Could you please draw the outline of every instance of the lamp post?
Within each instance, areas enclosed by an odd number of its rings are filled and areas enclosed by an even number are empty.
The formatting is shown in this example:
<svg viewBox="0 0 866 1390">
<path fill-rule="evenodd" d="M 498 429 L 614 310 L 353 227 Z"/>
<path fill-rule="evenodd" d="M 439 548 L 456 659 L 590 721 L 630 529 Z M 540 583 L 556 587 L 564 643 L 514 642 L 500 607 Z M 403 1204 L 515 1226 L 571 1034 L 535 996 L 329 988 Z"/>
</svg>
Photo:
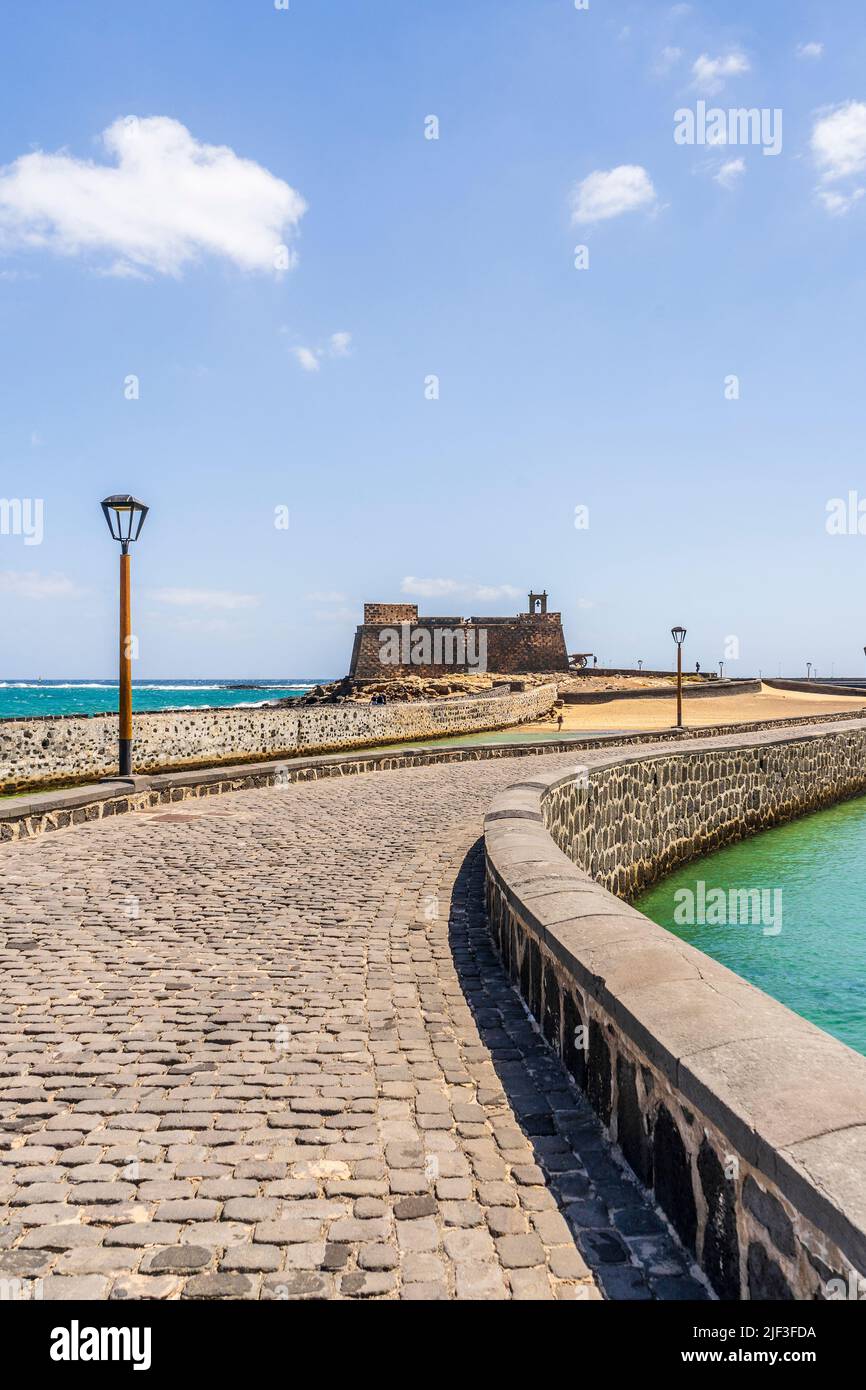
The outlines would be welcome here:
<svg viewBox="0 0 866 1390">
<path fill-rule="evenodd" d="M 682 647 L 686 634 L 686 629 L 681 626 L 671 628 L 671 634 L 677 646 L 677 727 L 681 728 L 683 724 L 682 713 Z"/>
<path fill-rule="evenodd" d="M 113 495 L 103 500 L 101 506 L 113 539 L 121 543 L 120 570 L 119 678 L 119 776 L 130 777 L 132 770 L 131 603 L 129 545 L 138 539 L 148 510 L 147 506 L 130 495 Z"/>
<path fill-rule="evenodd" d="M 723 661 L 719 661 L 718 666 L 719 664 L 719 674 L 720 680 L 723 676 Z"/>
<path fill-rule="evenodd" d="M 812 664 L 811 662 L 807 662 L 807 679 L 811 679 L 811 672 Z"/>
<path fill-rule="evenodd" d="M 637 664 L 638 666 L 638 670 L 641 671 L 642 669 L 642 659 L 639 659 Z M 864 647 L 864 654 L 866 654 L 866 647 Z"/>
</svg>

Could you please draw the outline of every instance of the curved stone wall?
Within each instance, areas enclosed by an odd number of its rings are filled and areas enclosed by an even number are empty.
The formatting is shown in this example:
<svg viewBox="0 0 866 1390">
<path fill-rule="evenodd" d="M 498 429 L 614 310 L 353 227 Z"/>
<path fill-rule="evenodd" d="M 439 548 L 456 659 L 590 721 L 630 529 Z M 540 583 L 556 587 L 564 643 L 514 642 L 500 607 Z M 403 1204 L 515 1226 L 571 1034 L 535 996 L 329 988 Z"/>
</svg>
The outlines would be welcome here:
<svg viewBox="0 0 866 1390">
<path fill-rule="evenodd" d="M 623 899 L 689 858 L 762 828 L 866 791 L 866 721 L 840 727 L 794 738 L 774 732 L 714 741 L 676 753 L 604 755 L 594 767 L 549 773 L 515 785 L 493 803 L 485 822 L 489 922 L 495 944 L 543 1032 L 610 1130 L 635 1173 L 648 1186 L 722 1298 L 832 1298 L 859 1287 L 866 1270 L 866 1059 L 643 916 Z"/>
<path fill-rule="evenodd" d="M 517 692 L 382 705 L 323 705 L 300 708 L 215 708 L 137 713 L 134 722 L 133 760 L 136 770 L 145 772 L 314 753 L 405 741 L 416 738 L 484 731 L 512 725 L 548 714 L 557 696 L 555 683 Z M 113 774 L 116 768 L 118 729 L 117 715 L 104 715 L 0 720 L 0 788 L 8 792 L 33 789 L 62 780 L 83 780 Z"/>
</svg>

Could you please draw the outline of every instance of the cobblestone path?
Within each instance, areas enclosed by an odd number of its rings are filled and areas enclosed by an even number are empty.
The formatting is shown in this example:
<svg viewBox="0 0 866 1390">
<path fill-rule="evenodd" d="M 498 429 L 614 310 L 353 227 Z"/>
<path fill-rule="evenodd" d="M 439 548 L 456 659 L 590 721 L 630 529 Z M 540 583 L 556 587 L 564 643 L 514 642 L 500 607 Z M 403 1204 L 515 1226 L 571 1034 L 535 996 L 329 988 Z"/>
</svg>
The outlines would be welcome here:
<svg viewBox="0 0 866 1390">
<path fill-rule="evenodd" d="M 410 769 L 229 795 L 50 834 L 0 850 L 0 1276 L 7 1294 L 51 1298 L 250 1298 L 567 1299 L 704 1297 L 681 1249 L 640 1190 L 619 1167 L 592 1114 L 536 1031 L 487 942 L 482 899 L 481 817 L 494 792 L 535 769 L 574 762 L 559 756 Z"/>
</svg>

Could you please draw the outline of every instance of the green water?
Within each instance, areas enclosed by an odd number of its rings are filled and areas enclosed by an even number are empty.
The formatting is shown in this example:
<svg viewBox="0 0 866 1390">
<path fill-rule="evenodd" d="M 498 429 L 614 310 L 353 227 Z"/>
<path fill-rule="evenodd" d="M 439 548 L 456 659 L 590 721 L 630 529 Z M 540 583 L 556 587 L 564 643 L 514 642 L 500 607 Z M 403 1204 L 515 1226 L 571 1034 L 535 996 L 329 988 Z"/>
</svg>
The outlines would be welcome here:
<svg viewBox="0 0 866 1390">
<path fill-rule="evenodd" d="M 633 730 L 582 730 L 570 733 L 548 732 L 531 732 L 512 728 L 503 730 L 447 736 L 435 736 L 393 744 L 379 745 L 363 751 L 368 752 L 400 752 L 481 744 L 510 744 L 582 741 L 597 738 L 608 738 L 614 735 L 623 736 L 638 732 Z"/>
<path fill-rule="evenodd" d="M 685 866 L 642 895 L 634 905 L 651 918 L 861 1053 L 866 1053 L 866 798 L 861 797 L 738 843 Z M 764 890 L 760 905 L 754 893 L 746 911 L 744 898 L 731 899 L 730 889 Z M 704 921 L 697 920 L 701 905 L 700 883 L 704 884 Z M 711 890 L 722 888 L 725 893 L 724 906 Z"/>
</svg>

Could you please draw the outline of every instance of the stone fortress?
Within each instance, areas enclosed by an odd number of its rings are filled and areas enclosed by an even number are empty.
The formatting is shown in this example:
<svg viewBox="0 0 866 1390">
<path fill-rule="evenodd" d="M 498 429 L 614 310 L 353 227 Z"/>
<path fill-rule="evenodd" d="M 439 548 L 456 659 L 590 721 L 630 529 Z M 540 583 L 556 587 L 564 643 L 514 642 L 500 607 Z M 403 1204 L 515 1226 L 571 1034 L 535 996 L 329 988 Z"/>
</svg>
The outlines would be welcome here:
<svg viewBox="0 0 866 1390">
<path fill-rule="evenodd" d="M 357 680 L 382 680 L 413 675 L 427 677 L 484 671 L 508 674 L 569 672 L 569 662 L 560 612 L 548 612 L 547 591 L 529 594 L 529 611 L 513 617 L 463 617 L 451 616 L 419 617 L 417 605 L 406 603 L 364 603 L 364 622 L 356 629 L 349 676 Z"/>
</svg>

